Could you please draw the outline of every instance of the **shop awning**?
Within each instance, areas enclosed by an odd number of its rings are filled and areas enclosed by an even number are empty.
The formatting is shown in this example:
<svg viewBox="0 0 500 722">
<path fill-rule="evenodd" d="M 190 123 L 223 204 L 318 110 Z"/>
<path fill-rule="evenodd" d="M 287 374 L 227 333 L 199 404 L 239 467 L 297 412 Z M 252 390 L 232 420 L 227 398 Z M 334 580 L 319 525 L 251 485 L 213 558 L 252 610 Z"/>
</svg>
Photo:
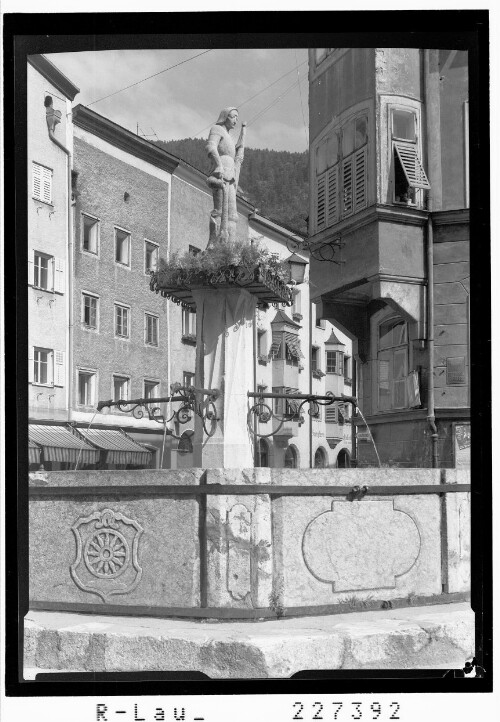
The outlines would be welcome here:
<svg viewBox="0 0 500 722">
<path fill-rule="evenodd" d="M 85 439 L 100 449 L 107 451 L 106 459 L 106 463 L 110 464 L 131 465 L 147 467 L 151 462 L 152 452 L 142 445 L 135 441 L 123 431 L 117 430 L 95 429 L 97 428 L 83 429 L 79 428 L 78 431 Z"/>
<path fill-rule="evenodd" d="M 40 464 L 40 447 L 35 443 L 29 440 L 29 464 Z"/>
<path fill-rule="evenodd" d="M 29 426 L 29 441 L 42 447 L 44 461 L 65 462 L 76 463 L 78 459 L 79 464 L 96 464 L 99 458 L 99 451 L 94 448 L 83 439 L 75 435 L 67 428 L 63 426 L 59 426 L 39 425 L 33 424 Z M 30 457 L 32 450 L 30 446 Z M 35 448 L 32 453 L 36 453 Z"/>
</svg>

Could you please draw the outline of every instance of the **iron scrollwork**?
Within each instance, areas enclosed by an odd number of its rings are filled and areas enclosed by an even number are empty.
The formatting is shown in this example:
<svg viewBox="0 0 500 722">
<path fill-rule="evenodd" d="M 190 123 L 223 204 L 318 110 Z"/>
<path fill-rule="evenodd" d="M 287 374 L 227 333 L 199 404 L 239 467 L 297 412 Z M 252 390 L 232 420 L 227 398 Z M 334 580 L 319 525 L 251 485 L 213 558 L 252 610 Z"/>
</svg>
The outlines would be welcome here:
<svg viewBox="0 0 500 722">
<path fill-rule="evenodd" d="M 325 261 L 334 263 L 338 265 L 345 263 L 345 261 L 335 259 L 336 252 L 345 246 L 345 242 L 343 242 L 339 234 L 332 238 L 319 241 L 308 241 L 293 237 L 288 239 L 286 244 L 288 249 L 292 253 L 301 252 L 309 253 L 312 258 L 319 261 Z"/>
<path fill-rule="evenodd" d="M 256 400 L 247 412 L 247 422 L 248 428 L 255 438 L 267 438 L 279 433 L 285 422 L 296 421 L 301 425 L 305 420 L 302 411 L 305 405 L 310 405 L 306 412 L 313 417 L 318 415 L 320 406 L 329 406 L 338 401 L 345 403 L 351 403 L 354 407 L 358 406 L 356 398 L 344 395 L 336 396 L 331 392 L 327 392 L 324 396 L 304 394 L 285 394 L 257 392 L 248 392 L 247 396 Z M 255 427 L 255 422 L 265 424 L 274 419 L 279 425 L 269 433 L 258 433 Z M 271 405 L 264 400 L 282 399 L 284 404 L 284 412 L 280 413 L 274 411 Z"/>
<path fill-rule="evenodd" d="M 195 413 L 201 420 L 205 434 L 210 438 L 215 433 L 219 419 L 217 413 L 215 402 L 220 396 L 220 391 L 216 389 L 203 389 L 192 386 L 184 386 L 179 383 L 174 383 L 170 385 L 171 395 L 167 397 L 155 398 L 144 398 L 128 400 L 106 401 L 100 401 L 97 406 L 97 411 L 101 411 L 105 408 L 115 407 L 125 413 L 132 413 L 135 419 L 147 418 L 165 426 L 167 435 L 180 439 L 179 435 L 166 425 L 173 422 L 179 425 L 183 425 L 189 422 Z M 180 406 L 171 412 L 170 416 L 166 417 L 158 404 L 180 402 Z"/>
</svg>

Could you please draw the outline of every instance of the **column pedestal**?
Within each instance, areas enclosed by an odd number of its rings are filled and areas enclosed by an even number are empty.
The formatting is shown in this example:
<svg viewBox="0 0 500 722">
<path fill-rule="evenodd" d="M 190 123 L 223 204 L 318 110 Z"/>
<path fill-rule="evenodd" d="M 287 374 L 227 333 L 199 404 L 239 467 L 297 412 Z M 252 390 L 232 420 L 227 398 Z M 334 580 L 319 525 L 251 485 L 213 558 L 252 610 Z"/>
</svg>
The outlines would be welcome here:
<svg viewBox="0 0 500 722">
<path fill-rule="evenodd" d="M 247 291 L 239 288 L 193 290 L 193 297 L 196 302 L 197 314 L 197 342 L 195 380 L 195 387 L 207 389 L 216 388 L 220 390 L 220 396 L 215 403 L 218 420 L 215 433 L 210 438 L 205 434 L 201 419 L 195 416 L 194 465 L 205 469 L 226 468 L 251 468 L 254 464 L 253 439 L 247 427 L 247 415 L 249 407 L 247 392 L 253 390 L 254 355 L 253 342 L 253 326 L 257 299 Z M 207 430 L 211 424 L 206 421 Z"/>
</svg>

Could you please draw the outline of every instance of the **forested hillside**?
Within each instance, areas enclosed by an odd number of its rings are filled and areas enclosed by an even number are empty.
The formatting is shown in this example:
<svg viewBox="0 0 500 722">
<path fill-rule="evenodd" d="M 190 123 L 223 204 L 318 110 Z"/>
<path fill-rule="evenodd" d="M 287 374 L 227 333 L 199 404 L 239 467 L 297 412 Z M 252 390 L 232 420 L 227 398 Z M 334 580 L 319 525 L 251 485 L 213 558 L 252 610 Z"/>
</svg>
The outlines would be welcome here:
<svg viewBox="0 0 500 722">
<path fill-rule="evenodd" d="M 262 214 L 304 234 L 307 232 L 306 218 L 308 214 L 308 153 L 302 153 L 246 148 L 240 177 L 239 190 Z M 186 138 L 181 140 L 159 141 L 156 143 L 208 175 L 210 163 L 206 153 L 206 140 Z"/>
</svg>

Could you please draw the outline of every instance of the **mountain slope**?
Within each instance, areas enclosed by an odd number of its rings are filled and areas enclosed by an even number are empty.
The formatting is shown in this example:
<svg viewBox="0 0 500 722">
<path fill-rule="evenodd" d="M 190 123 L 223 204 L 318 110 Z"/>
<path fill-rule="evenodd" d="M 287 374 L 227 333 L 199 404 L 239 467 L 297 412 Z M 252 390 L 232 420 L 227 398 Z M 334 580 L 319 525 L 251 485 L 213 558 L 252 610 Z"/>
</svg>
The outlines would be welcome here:
<svg viewBox="0 0 500 722">
<path fill-rule="evenodd" d="M 298 231 L 301 235 L 307 232 L 306 218 L 308 214 L 308 154 L 274 150 L 245 148 L 245 157 L 240 176 L 240 192 L 264 215 Z M 186 138 L 186 139 L 167 141 L 157 141 L 158 145 L 189 163 L 207 175 L 211 166 L 205 150 L 206 140 Z"/>
</svg>

